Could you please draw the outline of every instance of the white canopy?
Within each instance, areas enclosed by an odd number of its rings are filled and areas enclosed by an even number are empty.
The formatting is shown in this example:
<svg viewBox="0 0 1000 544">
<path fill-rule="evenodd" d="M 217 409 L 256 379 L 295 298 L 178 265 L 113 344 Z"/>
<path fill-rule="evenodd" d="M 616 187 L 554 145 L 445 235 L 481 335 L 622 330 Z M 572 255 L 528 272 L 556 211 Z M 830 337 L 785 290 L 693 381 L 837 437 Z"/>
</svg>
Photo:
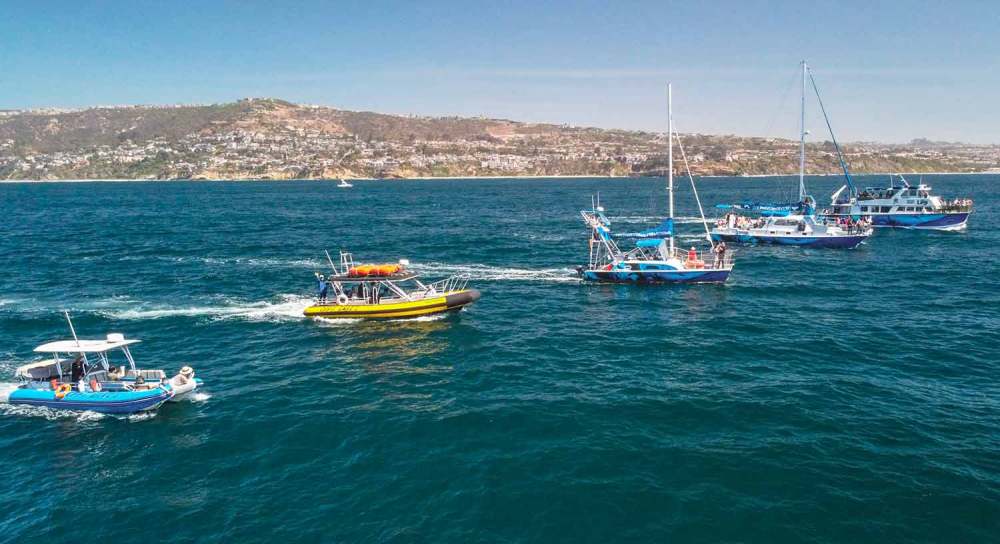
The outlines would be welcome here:
<svg viewBox="0 0 1000 544">
<path fill-rule="evenodd" d="M 35 348 L 34 351 L 40 353 L 97 353 L 109 351 L 140 342 L 138 339 L 126 339 L 119 337 L 119 338 L 96 340 L 63 340 L 46 343 Z"/>
</svg>

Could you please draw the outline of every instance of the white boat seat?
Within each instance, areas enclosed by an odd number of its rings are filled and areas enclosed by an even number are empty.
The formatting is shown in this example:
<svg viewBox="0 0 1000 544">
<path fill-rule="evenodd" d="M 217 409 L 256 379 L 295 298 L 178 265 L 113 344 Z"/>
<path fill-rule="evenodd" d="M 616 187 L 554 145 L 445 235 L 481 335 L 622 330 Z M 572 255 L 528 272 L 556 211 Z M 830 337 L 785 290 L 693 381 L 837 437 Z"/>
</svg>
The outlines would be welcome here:
<svg viewBox="0 0 1000 544">
<path fill-rule="evenodd" d="M 126 376 L 133 379 L 140 375 L 146 381 L 164 380 L 166 376 L 164 371 L 156 369 L 143 369 L 136 371 L 129 370 Z"/>
</svg>

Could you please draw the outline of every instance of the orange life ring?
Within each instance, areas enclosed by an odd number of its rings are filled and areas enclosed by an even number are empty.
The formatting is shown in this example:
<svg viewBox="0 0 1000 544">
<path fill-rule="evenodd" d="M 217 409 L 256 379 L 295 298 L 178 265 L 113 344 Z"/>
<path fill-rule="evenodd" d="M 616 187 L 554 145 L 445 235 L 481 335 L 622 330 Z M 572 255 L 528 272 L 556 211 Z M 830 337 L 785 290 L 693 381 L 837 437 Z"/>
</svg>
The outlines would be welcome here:
<svg viewBox="0 0 1000 544">
<path fill-rule="evenodd" d="M 72 389 L 71 385 L 66 383 L 62 383 L 55 391 L 55 398 L 60 400 L 64 398 Z"/>
</svg>

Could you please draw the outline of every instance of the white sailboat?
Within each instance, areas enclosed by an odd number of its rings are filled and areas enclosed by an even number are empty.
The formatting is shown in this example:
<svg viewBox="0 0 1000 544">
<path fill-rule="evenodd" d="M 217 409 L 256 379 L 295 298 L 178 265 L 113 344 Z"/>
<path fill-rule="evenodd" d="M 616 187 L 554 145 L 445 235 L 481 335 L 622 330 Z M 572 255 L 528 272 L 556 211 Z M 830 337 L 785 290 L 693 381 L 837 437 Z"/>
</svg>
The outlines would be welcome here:
<svg viewBox="0 0 1000 544">
<path fill-rule="evenodd" d="M 732 212 L 727 213 L 710 232 L 713 240 L 744 244 L 763 244 L 786 245 L 821 248 L 855 248 L 866 240 L 873 232 L 871 225 L 864 222 L 845 221 L 839 222 L 833 219 L 817 218 L 815 198 L 807 194 L 805 183 L 805 138 L 808 133 L 805 127 L 805 102 L 807 78 L 811 81 L 837 152 L 843 172 L 849 186 L 853 188 L 853 181 L 836 139 L 806 62 L 802 61 L 800 124 L 799 201 L 793 205 L 758 205 L 745 208 L 759 213 L 759 217 L 752 217 Z"/>
<path fill-rule="evenodd" d="M 592 230 L 588 264 L 577 268 L 579 274 L 584 281 L 618 283 L 725 283 L 733 268 L 733 254 L 714 244 L 708 236 L 708 225 L 702 212 L 701 216 L 710 247 L 700 253 L 693 247 L 687 251 L 681 251 L 675 245 L 673 153 L 674 138 L 672 108 L 672 87 L 668 84 L 668 164 L 667 173 L 668 217 L 657 227 L 641 234 L 634 249 L 624 252 L 612 238 L 609 221 L 598 203 L 592 204 L 592 209 L 581 211 L 582 218 Z M 700 213 L 702 209 L 689 167 L 687 171 Z M 679 145 L 683 156 L 683 146 Z"/>
</svg>

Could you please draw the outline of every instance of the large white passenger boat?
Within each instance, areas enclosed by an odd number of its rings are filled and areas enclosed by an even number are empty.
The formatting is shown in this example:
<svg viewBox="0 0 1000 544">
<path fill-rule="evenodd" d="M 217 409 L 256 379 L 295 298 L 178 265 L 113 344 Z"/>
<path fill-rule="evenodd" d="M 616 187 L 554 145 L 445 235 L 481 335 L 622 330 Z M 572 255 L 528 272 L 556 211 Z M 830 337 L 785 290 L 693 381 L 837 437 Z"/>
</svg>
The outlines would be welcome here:
<svg viewBox="0 0 1000 544">
<path fill-rule="evenodd" d="M 890 176 L 889 187 L 869 187 L 853 196 L 845 185 L 831 196 L 831 207 L 823 211 L 823 216 L 836 219 L 870 217 L 873 226 L 941 230 L 961 230 L 966 228 L 968 219 L 973 210 L 973 199 L 953 199 L 949 200 L 931 194 L 931 187 L 921 182 L 915 187 L 911 186 L 903 176 Z"/>
</svg>

